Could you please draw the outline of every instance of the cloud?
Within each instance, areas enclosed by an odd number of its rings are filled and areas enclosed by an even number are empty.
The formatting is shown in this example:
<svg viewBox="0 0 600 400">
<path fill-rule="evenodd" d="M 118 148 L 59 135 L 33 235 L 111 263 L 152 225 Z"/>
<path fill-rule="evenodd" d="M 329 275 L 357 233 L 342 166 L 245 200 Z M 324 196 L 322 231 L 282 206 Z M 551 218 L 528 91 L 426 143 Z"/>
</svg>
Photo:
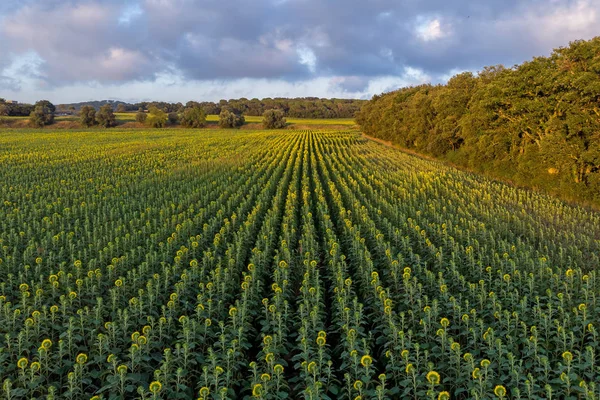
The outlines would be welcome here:
<svg viewBox="0 0 600 400">
<path fill-rule="evenodd" d="M 360 76 L 340 76 L 338 77 L 332 77 L 329 84 L 331 89 L 334 91 L 338 91 L 340 90 L 344 92 L 351 93 L 361 92 L 365 90 L 369 85 L 369 81 L 367 78 Z"/>
<path fill-rule="evenodd" d="M 123 25 L 127 25 L 142 16 L 144 12 L 140 5 L 137 2 L 132 4 L 128 4 L 124 6 L 118 19 L 119 24 Z"/>
<path fill-rule="evenodd" d="M 133 98 L 145 96 L 155 84 L 155 98 L 168 97 L 159 88 L 166 76 L 172 76 L 172 87 L 207 85 L 222 97 L 233 97 L 242 92 L 251 97 L 278 93 L 303 94 L 308 89 L 324 94 L 367 96 L 369 92 L 427 78 L 435 82 L 447 79 L 451 71 L 478 70 L 486 65 L 519 63 L 534 56 L 549 54 L 552 49 L 577 39 L 588 39 L 596 35 L 600 17 L 600 0 L 459 0 L 452 2 L 442 0 L 390 2 L 383 0 L 226 0 L 4 0 L 0 3 L 0 72 L 17 59 L 33 54 L 38 57 L 36 77 L 21 77 L 1 72 L 0 85 L 13 90 L 16 95 L 35 97 L 40 90 L 66 97 L 65 87 L 81 88 L 81 96 L 92 88 L 97 97 L 109 97 L 121 87 L 130 87 Z M 199 90 L 197 96 L 211 96 L 211 91 Z"/>
<path fill-rule="evenodd" d="M 299 59 L 299 63 L 306 66 L 313 74 L 316 70 L 317 58 L 313 50 L 307 47 L 302 47 L 297 48 L 297 52 Z"/>
<path fill-rule="evenodd" d="M 121 81 L 143 77 L 145 72 L 150 65 L 150 56 L 132 47 L 126 48 L 128 42 L 119 33 L 117 20 L 114 14 L 118 9 L 116 3 L 66 2 L 52 6 L 45 3 L 25 6 L 15 13 L 4 18 L 4 23 L 0 28 L 0 35 L 8 44 L 9 50 L 16 55 L 34 51 L 43 61 L 48 84 L 63 84 L 75 81 L 95 80 L 102 81 Z"/>
<path fill-rule="evenodd" d="M 440 39 L 447 35 L 442 30 L 441 24 L 439 19 L 432 19 L 427 21 L 423 21 L 419 23 L 416 29 L 416 33 L 418 37 L 422 40 L 426 42 L 435 40 Z"/>
<path fill-rule="evenodd" d="M 19 55 L 9 55 L 8 60 L 2 69 L 0 69 L 0 89 L 11 91 L 19 91 L 25 87 L 33 88 L 46 86 L 46 78 L 42 71 L 44 63 L 44 61 L 36 52 L 29 52 Z"/>
<path fill-rule="evenodd" d="M 134 81 L 116 84 L 100 84 L 96 82 L 78 83 L 44 90 L 39 90 L 28 97 L 21 97 L 22 101 L 34 102 L 40 98 L 50 98 L 49 93 L 53 95 L 52 99 L 57 103 L 67 103 L 91 100 L 108 99 L 132 102 L 157 100 L 184 103 L 190 100 L 219 101 L 220 99 L 237 98 L 294 97 L 353 98 L 370 99 L 374 93 L 380 93 L 404 86 L 424 83 L 431 78 L 421 73 L 415 73 L 409 69 L 407 73 L 401 76 L 385 76 L 373 78 L 365 77 L 317 77 L 296 81 L 290 81 L 282 79 L 248 78 L 233 79 L 225 81 L 221 80 L 189 81 L 173 72 L 159 74 L 153 81 Z M 3 97 L 17 99 L 17 92 L 5 91 Z"/>
</svg>

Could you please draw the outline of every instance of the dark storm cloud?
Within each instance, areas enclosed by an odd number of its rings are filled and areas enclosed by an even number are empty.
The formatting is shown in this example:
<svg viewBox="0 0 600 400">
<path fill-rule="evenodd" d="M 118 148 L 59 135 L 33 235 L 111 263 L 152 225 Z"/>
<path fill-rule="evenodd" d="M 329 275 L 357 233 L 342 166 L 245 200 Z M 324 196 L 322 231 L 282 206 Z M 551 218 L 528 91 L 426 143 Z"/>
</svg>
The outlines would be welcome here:
<svg viewBox="0 0 600 400">
<path fill-rule="evenodd" d="M 600 1 L 592 1 L 413 1 L 403 2 L 346 0 L 342 2 L 318 1 L 290 1 L 289 6 L 295 18 L 294 31 L 299 35 L 306 29 L 317 29 L 330 40 L 327 45 L 314 47 L 321 66 L 337 73 L 370 75 L 397 74 L 399 68 L 407 65 L 423 69 L 430 74 L 444 73 L 452 69 L 474 68 L 488 64 L 520 62 L 535 55 L 547 54 L 551 48 L 581 37 L 591 37 L 596 31 Z M 418 30 L 434 20 L 440 24 L 439 37 L 419 37 Z"/>
<path fill-rule="evenodd" d="M 352 93 L 363 92 L 367 88 L 369 83 L 369 79 L 365 77 L 357 76 L 344 76 L 340 77 L 336 77 L 331 79 L 330 85 L 334 90 L 337 89 L 342 91 Z"/>
<path fill-rule="evenodd" d="M 4 0 L 0 5 L 0 72 L 16 57 L 34 51 L 43 61 L 41 73 L 48 85 L 58 86 L 78 82 L 116 83 L 153 80 L 157 74 L 176 70 L 185 80 L 229 80 L 243 78 L 283 79 L 289 81 L 301 81 L 321 76 L 336 77 L 331 86 L 354 91 L 366 88 L 370 79 L 386 76 L 401 76 L 407 68 L 417 69 L 434 79 L 452 70 L 479 69 L 485 65 L 502 63 L 512 65 L 537 55 L 548 54 L 553 47 L 567 45 L 569 40 L 592 37 L 598 24 L 600 0 L 518 0 L 470 1 L 294 0 L 69 0 Z M 16 78 L 4 76 L 5 82 Z"/>
</svg>

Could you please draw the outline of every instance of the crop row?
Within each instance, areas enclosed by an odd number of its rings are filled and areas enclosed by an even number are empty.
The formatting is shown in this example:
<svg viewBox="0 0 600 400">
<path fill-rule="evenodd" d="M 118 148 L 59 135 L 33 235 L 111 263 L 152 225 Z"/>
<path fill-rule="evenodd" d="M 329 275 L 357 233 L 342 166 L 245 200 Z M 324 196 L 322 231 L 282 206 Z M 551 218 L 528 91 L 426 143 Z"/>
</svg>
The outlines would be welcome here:
<svg viewBox="0 0 600 400">
<path fill-rule="evenodd" d="M 593 212 L 407 155 L 366 140 L 352 132 L 214 133 L 200 136 L 184 131 L 150 138 L 130 133 L 96 135 L 73 133 L 68 139 L 42 133 L 33 141 L 0 136 L 0 177 L 6 184 L 0 188 L 0 378 L 5 398 L 234 398 L 381 399 L 404 398 L 596 398 L 600 395 L 598 358 L 599 292 L 600 217 Z"/>
</svg>

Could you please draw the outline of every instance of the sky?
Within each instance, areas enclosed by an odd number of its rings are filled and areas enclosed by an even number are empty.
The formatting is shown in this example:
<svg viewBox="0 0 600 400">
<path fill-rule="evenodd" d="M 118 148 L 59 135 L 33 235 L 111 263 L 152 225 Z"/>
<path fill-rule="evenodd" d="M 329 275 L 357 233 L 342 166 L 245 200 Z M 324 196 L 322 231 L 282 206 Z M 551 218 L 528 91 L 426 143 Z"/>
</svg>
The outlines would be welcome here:
<svg viewBox="0 0 600 400">
<path fill-rule="evenodd" d="M 126 101 L 214 101 L 233 98 L 307 97 L 369 98 L 375 94 L 425 82 L 442 83 L 454 74 L 464 71 L 476 72 L 488 65 L 512 66 L 537 56 L 549 55 L 554 48 L 568 45 L 570 41 L 600 36 L 600 0 L 241 0 L 0 0 L 0 97 L 25 102 L 48 99 L 55 103 L 110 99 Z"/>
</svg>

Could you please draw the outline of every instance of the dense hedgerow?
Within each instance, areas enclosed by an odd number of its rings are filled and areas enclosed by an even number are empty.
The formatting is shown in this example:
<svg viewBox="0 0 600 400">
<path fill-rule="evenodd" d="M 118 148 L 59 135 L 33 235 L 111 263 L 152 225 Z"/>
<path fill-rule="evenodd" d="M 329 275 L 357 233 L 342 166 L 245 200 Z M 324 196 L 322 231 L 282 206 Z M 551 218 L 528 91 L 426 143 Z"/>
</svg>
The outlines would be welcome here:
<svg viewBox="0 0 600 400">
<path fill-rule="evenodd" d="M 420 85 L 376 96 L 361 109 L 356 118 L 362 129 L 368 134 L 416 151 L 443 159 L 476 171 L 532 188 L 536 188 L 559 195 L 568 200 L 588 201 L 600 205 L 600 36 L 588 41 L 581 40 L 555 50 L 549 57 L 537 57 L 532 60 L 510 68 L 500 66 L 486 67 L 477 75 L 467 72 L 452 77 L 446 85 Z"/>
<path fill-rule="evenodd" d="M 600 216 L 554 199 L 463 173 L 435 162 L 422 160 L 365 140 L 354 132 L 232 132 L 180 130 L 177 134 L 157 132 L 65 133 L 0 134 L 0 373 L 3 395 L 10 399 L 47 398 L 194 398 L 431 399 L 468 398 L 598 398 L 599 291 Z"/>
</svg>

